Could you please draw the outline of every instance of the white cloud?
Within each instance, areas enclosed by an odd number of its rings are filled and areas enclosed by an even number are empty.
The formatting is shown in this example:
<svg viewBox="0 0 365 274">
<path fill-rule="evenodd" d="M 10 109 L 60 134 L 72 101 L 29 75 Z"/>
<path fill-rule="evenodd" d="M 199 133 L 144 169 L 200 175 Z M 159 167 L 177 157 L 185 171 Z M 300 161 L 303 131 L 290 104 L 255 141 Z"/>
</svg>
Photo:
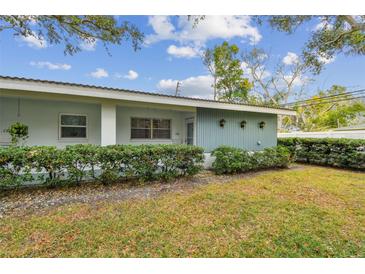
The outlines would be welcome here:
<svg viewBox="0 0 365 274">
<path fill-rule="evenodd" d="M 314 26 L 313 31 L 319 31 L 324 29 L 329 30 L 333 29 L 333 25 L 329 23 L 324 20 L 321 20 L 319 23 Z"/>
<path fill-rule="evenodd" d="M 243 71 L 246 71 L 248 68 L 248 63 L 247 63 L 243 61 L 243 63 L 242 61 L 240 66 Z"/>
<path fill-rule="evenodd" d="M 256 75 L 261 79 L 265 79 L 271 76 L 272 75 L 270 71 L 266 69 L 267 68 L 263 65 L 261 66 L 257 66 L 256 70 L 255 71 Z M 241 69 L 243 70 L 244 74 L 244 76 L 248 78 L 250 81 L 254 81 L 254 80 L 250 71 L 249 70 L 248 64 L 246 62 L 242 62 L 241 65 Z"/>
<path fill-rule="evenodd" d="M 79 46 L 82 50 L 89 51 L 95 51 L 97 43 L 97 40 L 91 40 L 89 41 L 85 40 L 79 44 Z"/>
<path fill-rule="evenodd" d="M 151 25 L 155 34 L 151 34 L 146 37 L 146 43 L 149 44 L 163 40 L 172 40 L 177 41 L 183 44 L 187 44 L 191 43 L 197 46 L 202 46 L 209 40 L 219 38 L 228 40 L 235 37 L 240 37 L 244 39 L 248 39 L 251 44 L 258 43 L 262 37 L 257 28 L 251 25 L 251 20 L 250 16 L 206 16 L 204 20 L 201 20 L 194 28 L 194 18 L 188 20 L 187 16 L 181 16 L 178 18 L 177 27 L 172 24 L 170 16 L 151 16 L 149 19 L 149 25 Z"/>
<path fill-rule="evenodd" d="M 329 58 L 324 57 L 320 56 L 319 55 L 318 59 L 320 62 L 326 65 L 327 64 L 329 64 L 335 61 L 335 57 Z"/>
<path fill-rule="evenodd" d="M 129 70 L 128 72 L 129 73 L 125 75 L 117 74 L 119 73 L 115 74 L 116 79 L 117 78 L 125 78 L 130 80 L 134 80 L 138 78 L 138 76 L 139 76 L 137 72 L 133 70 Z"/>
<path fill-rule="evenodd" d="M 170 45 L 167 49 L 167 53 L 175 57 L 180 58 L 192 58 L 197 56 L 199 51 L 191 47 L 187 46 L 178 47 L 174 45 Z"/>
<path fill-rule="evenodd" d="M 212 89 L 213 80 L 212 76 L 208 75 L 199 75 L 201 76 L 191 77 L 182 80 L 164 79 L 160 80 L 157 86 L 157 88 L 162 90 L 162 92 L 166 93 L 174 94 L 176 87 L 178 81 L 181 82 L 180 93 L 181 96 L 185 96 L 198 98 L 213 99 L 213 87 Z"/>
<path fill-rule="evenodd" d="M 288 52 L 286 56 L 282 59 L 282 62 L 287 65 L 291 65 L 295 64 L 299 62 L 299 56 L 296 54 L 292 52 Z"/>
<path fill-rule="evenodd" d="M 109 76 L 108 72 L 104 69 L 102 68 L 97 68 L 95 71 L 90 73 L 90 77 L 91 76 L 95 78 L 105 78 Z"/>
<path fill-rule="evenodd" d="M 292 83 L 293 87 L 299 87 L 307 84 L 310 83 L 311 79 L 306 76 L 303 75 L 303 76 L 295 78 Z M 287 84 L 286 84 L 283 79 L 282 81 L 278 81 L 277 85 L 279 88 L 282 87 L 287 87 Z M 284 76 L 285 81 L 288 82 L 292 80 L 293 76 L 292 74 L 288 74 Z"/>
<path fill-rule="evenodd" d="M 155 34 L 147 36 L 146 41 L 147 43 L 151 43 L 156 42 L 160 40 L 172 39 L 175 28 L 171 22 L 169 16 L 150 16 L 148 20 L 148 24 L 152 27 L 155 33 Z"/>
<path fill-rule="evenodd" d="M 37 35 L 36 33 L 32 32 L 33 35 L 25 36 L 20 36 L 20 39 L 24 42 L 30 47 L 34 48 L 38 48 L 39 49 L 48 47 L 47 41 L 41 36 Z"/>
<path fill-rule="evenodd" d="M 29 63 L 31 64 L 29 65 L 39 68 L 46 68 L 50 70 L 67 70 L 71 69 L 71 65 L 67 64 L 56 63 L 52 63 L 47 61 L 39 61 L 37 62 L 33 61 Z"/>
</svg>

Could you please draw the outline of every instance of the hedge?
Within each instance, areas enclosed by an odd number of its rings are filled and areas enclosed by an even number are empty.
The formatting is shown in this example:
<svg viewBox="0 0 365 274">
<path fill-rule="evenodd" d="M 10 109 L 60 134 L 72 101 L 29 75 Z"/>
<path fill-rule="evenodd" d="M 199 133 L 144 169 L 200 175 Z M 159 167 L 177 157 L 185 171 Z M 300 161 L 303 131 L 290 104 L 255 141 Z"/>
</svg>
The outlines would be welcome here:
<svg viewBox="0 0 365 274">
<path fill-rule="evenodd" d="M 289 149 L 280 146 L 272 148 L 267 148 L 262 151 L 253 152 L 249 152 L 243 149 L 236 148 L 224 146 L 222 146 L 213 151 L 212 155 L 216 157 L 212 165 L 214 171 L 218 174 L 230 174 L 262 169 L 271 168 L 281 168 L 288 167 L 291 161 Z"/>
<path fill-rule="evenodd" d="M 279 144 L 288 148 L 291 153 L 291 156 L 298 162 L 328 166 L 364 170 L 365 170 L 365 140 L 338 138 L 280 138 L 278 141 Z"/>
<path fill-rule="evenodd" d="M 85 180 L 96 180 L 106 183 L 133 178 L 139 179 L 140 181 L 157 180 L 168 180 L 179 176 L 192 175 L 196 173 L 202 168 L 203 157 L 203 149 L 199 147 L 184 145 L 141 145 L 137 146 L 127 145 L 116 145 L 103 147 L 94 145 L 72 145 L 62 149 L 50 146 L 16 147 L 0 148 L 0 186 L 17 186 L 27 182 L 40 182 L 47 185 L 72 184 L 78 184 Z"/>
</svg>

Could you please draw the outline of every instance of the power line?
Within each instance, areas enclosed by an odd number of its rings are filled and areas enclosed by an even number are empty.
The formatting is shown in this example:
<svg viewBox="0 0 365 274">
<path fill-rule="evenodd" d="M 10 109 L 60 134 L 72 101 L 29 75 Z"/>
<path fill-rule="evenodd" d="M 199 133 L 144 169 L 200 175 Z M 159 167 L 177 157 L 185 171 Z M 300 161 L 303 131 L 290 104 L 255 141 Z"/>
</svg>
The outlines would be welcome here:
<svg viewBox="0 0 365 274">
<path fill-rule="evenodd" d="M 310 103 L 322 103 L 324 104 L 333 102 L 335 100 L 341 101 L 342 99 L 345 100 L 352 100 L 352 98 L 362 98 L 360 97 L 365 96 L 365 93 L 363 92 L 355 95 L 358 97 L 353 97 L 348 95 L 342 96 L 337 96 L 329 98 L 321 99 L 323 98 L 317 99 L 319 100 L 314 100 L 304 101 L 302 104 Z M 296 105 L 292 105 L 290 105 L 293 107 Z M 297 105 L 301 105 L 301 104 L 297 104 Z"/>
<path fill-rule="evenodd" d="M 359 89 L 361 90 L 357 90 L 340 94 L 338 94 L 326 96 L 315 98 L 303 100 L 298 101 L 294 102 L 287 103 L 285 104 L 281 104 L 286 106 L 288 105 L 291 105 L 304 102 L 322 101 L 324 99 L 338 97 L 344 97 L 348 95 L 357 93 L 361 93 L 365 92 L 365 89 Z"/>
<path fill-rule="evenodd" d="M 328 104 L 338 102 L 353 100 L 364 98 L 365 98 L 365 96 L 357 96 L 359 97 L 345 98 L 344 98 L 337 100 L 328 101 L 322 102 L 311 104 L 298 105 L 298 107 L 304 107 L 318 105 L 324 104 Z"/>
<path fill-rule="evenodd" d="M 340 94 L 326 96 L 315 98 L 303 100 L 298 101 L 294 102 L 287 103 L 282 105 L 291 105 L 303 102 L 324 101 L 322 100 L 324 99 L 337 97 L 346 97 L 348 95 L 356 93 L 362 93 L 365 92 L 365 89 L 361 89 L 363 90 L 357 90 L 352 92 L 348 92 Z M 357 95 L 359 94 L 355 94 Z"/>
</svg>

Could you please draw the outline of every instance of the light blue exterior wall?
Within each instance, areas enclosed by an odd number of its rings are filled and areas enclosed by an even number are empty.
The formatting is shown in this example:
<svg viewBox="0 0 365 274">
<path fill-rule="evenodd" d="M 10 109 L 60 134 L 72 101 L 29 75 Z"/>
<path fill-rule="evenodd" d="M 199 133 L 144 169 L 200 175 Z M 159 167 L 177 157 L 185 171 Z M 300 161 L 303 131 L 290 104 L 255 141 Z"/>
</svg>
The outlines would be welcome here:
<svg viewBox="0 0 365 274">
<path fill-rule="evenodd" d="M 15 122 L 20 122 L 26 124 L 29 128 L 29 138 L 25 141 L 24 145 L 50 145 L 59 147 L 63 147 L 74 144 L 101 144 L 101 105 L 82 102 L 75 102 L 67 101 L 35 99 L 16 97 L 0 97 L 0 145 L 8 145 L 10 142 L 10 135 L 5 131 L 9 126 Z M 163 109 L 147 107 L 126 106 L 116 106 L 116 144 L 182 144 L 185 140 L 185 120 L 188 118 L 194 118 L 195 112 L 172 110 L 167 108 Z M 131 117 L 160 118 L 171 120 L 171 139 L 136 139 L 132 140 L 130 137 L 131 129 L 130 130 Z M 63 139 L 59 138 L 59 113 L 82 114 L 87 115 L 87 138 L 83 139 Z"/>
<path fill-rule="evenodd" d="M 166 109 L 160 109 L 144 107 L 140 107 L 118 106 L 116 115 L 117 119 L 116 140 L 118 144 L 132 144 L 136 145 L 141 144 L 180 144 L 184 143 L 185 135 L 185 117 L 194 117 L 195 113 L 190 112 L 178 111 Z M 140 118 L 148 118 L 171 119 L 171 139 L 131 139 L 131 117 Z"/>
<path fill-rule="evenodd" d="M 214 149 L 221 145 L 226 145 L 241 148 L 252 151 L 259 150 L 277 145 L 277 115 L 273 114 L 266 114 L 247 112 L 198 108 L 197 113 L 196 125 L 197 131 L 196 136 L 197 140 L 196 144 L 204 148 L 206 152 L 210 152 Z M 240 124 L 244 119 L 247 123 L 244 129 L 240 128 Z M 223 128 L 218 123 L 223 118 L 226 122 Z M 262 130 L 258 124 L 263 120 L 266 124 Z M 262 142 L 259 146 L 258 142 Z"/>
<path fill-rule="evenodd" d="M 30 99 L 11 97 L 0 97 L 0 141 L 5 140 L 10 141 L 10 137 L 6 130 L 11 124 L 18 121 L 29 126 L 29 137 L 26 141 L 25 145 L 50 145 L 60 147 L 64 147 L 68 145 L 81 143 L 100 144 L 100 128 L 101 122 L 100 105 L 96 104 L 82 103 L 65 101 L 47 100 Z M 64 113 L 83 114 L 87 115 L 88 125 L 86 139 L 65 140 L 59 138 L 59 113 Z"/>
<path fill-rule="evenodd" d="M 173 143 L 178 144 L 185 143 L 186 135 L 186 120 L 195 120 L 195 144 L 204 148 L 207 153 L 221 145 L 227 145 L 244 148 L 248 150 L 260 150 L 267 147 L 276 146 L 277 140 L 277 115 L 268 114 L 199 108 L 195 111 L 175 110 L 165 107 L 160 109 L 147 106 L 141 107 L 120 105 L 116 110 L 116 144 Z M 19 121 L 29 126 L 29 137 L 26 141 L 26 145 L 54 145 L 60 147 L 78 143 L 101 144 L 101 105 L 96 103 L 90 103 L 54 100 L 45 100 L 25 98 L 7 97 L 0 97 L 0 145 L 10 141 L 10 137 L 6 130 L 12 123 Z M 162 118 L 171 119 L 171 140 L 130 140 L 130 125 L 131 117 Z M 64 140 L 59 138 L 59 113 L 87 114 L 88 120 L 88 135 L 87 139 Z M 258 127 L 259 121 L 265 121 L 266 125 L 263 130 Z M 219 127 L 219 122 L 222 118 L 226 120 L 224 128 Z M 247 121 L 245 129 L 240 128 L 240 123 L 243 119 Z M 262 145 L 257 145 L 259 140 Z"/>
</svg>

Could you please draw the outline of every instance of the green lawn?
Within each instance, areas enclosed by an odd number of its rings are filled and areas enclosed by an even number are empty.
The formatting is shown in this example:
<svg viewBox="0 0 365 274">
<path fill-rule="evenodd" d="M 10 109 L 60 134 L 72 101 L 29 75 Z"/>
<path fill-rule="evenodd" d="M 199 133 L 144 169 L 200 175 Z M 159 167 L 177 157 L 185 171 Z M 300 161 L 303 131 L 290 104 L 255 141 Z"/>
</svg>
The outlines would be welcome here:
<svg viewBox="0 0 365 274">
<path fill-rule="evenodd" d="M 0 257 L 7 257 L 365 257 L 365 174 L 348 171 L 316 167 L 305 167 L 296 169 L 266 172 L 250 178 L 222 184 L 214 183 L 181 193 L 170 193 L 155 199 L 139 200 L 131 200 L 120 203 L 113 202 L 94 205 L 81 205 L 63 206 L 44 215 L 33 215 L 25 218 L 10 217 L 0 220 Z"/>
</svg>

